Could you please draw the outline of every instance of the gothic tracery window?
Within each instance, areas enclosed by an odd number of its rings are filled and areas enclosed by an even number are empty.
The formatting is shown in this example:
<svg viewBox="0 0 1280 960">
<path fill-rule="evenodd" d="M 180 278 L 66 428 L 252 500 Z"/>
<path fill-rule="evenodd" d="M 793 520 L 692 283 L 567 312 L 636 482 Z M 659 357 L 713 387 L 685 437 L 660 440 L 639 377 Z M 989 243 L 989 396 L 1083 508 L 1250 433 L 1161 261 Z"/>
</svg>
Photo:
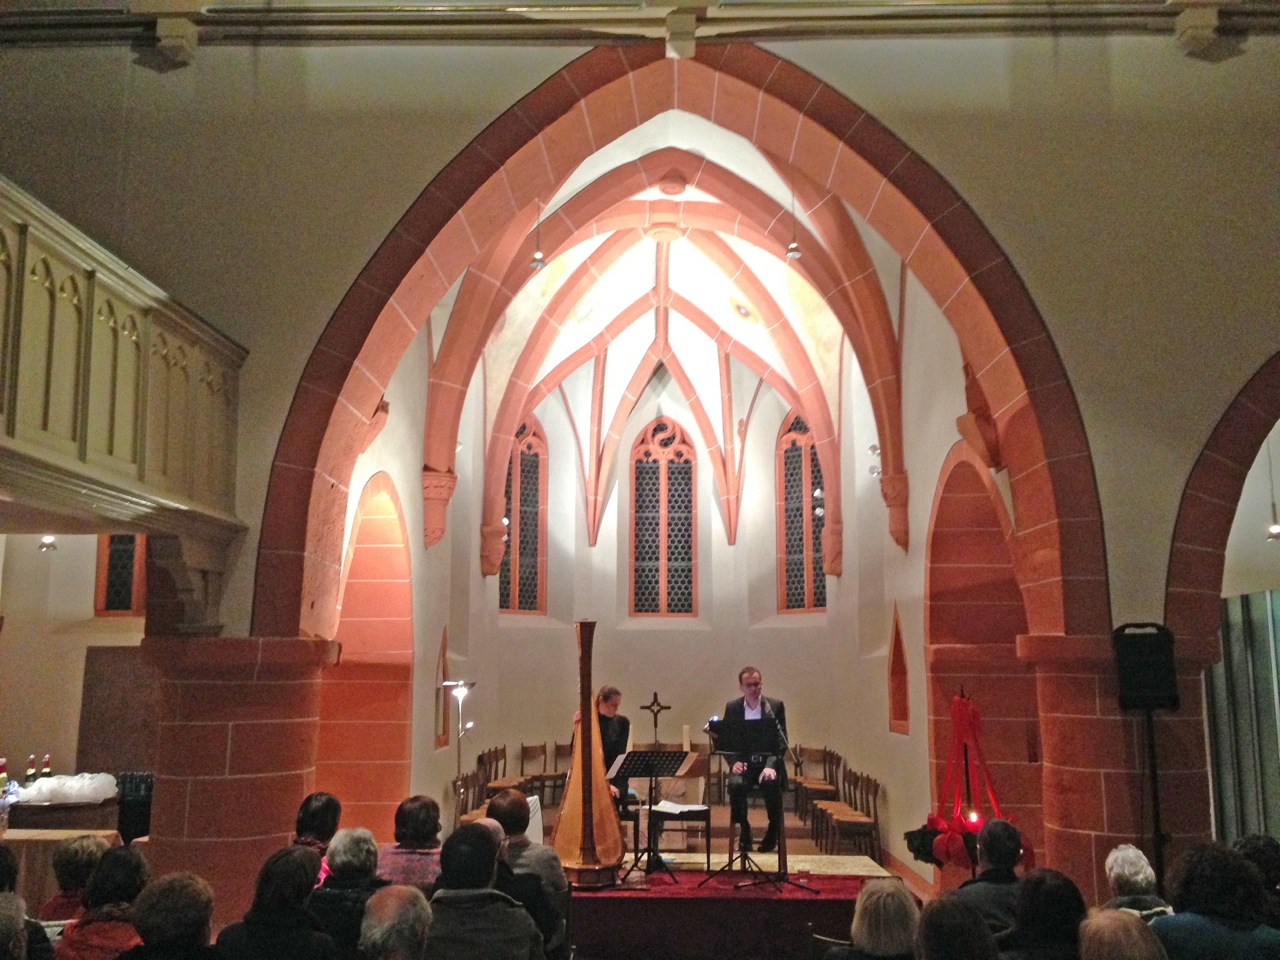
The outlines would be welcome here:
<svg viewBox="0 0 1280 960">
<path fill-rule="evenodd" d="M 777 567 L 779 610 L 785 612 L 815 611 L 826 608 L 826 589 L 822 551 L 822 535 L 825 513 L 825 494 L 821 467 L 813 435 L 804 419 L 792 410 L 784 420 L 777 447 L 777 476 L 778 544 Z"/>
<path fill-rule="evenodd" d="M 648 425 L 637 438 L 632 449 L 631 610 L 633 614 L 696 615 L 696 463 L 693 446 L 678 423 L 661 416 Z"/>
<path fill-rule="evenodd" d="M 540 424 L 531 416 L 517 430 L 508 469 L 505 490 L 507 535 L 504 553 L 499 570 L 499 606 L 504 612 L 545 613 L 546 548 L 547 534 L 547 447 Z"/>
</svg>

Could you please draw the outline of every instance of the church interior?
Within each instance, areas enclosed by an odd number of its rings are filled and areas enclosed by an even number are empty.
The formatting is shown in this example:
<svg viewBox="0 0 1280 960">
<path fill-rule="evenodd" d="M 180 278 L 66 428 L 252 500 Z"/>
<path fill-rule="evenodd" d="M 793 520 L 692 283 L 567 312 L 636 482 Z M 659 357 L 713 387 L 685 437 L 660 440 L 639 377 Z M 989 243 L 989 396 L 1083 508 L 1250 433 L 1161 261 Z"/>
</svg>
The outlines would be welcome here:
<svg viewBox="0 0 1280 960">
<path fill-rule="evenodd" d="M 1124 623 L 1162 623 L 1172 630 L 1180 707 L 1154 717 L 1169 853 L 1239 829 L 1278 831 L 1274 675 L 1232 687 L 1232 597 L 1271 651 L 1280 628 L 1280 535 L 1270 537 L 1280 450 L 1280 44 L 1273 7 L 1223 4 L 1216 28 L 1125 0 L 1112 24 L 1044 9 L 1023 24 L 957 7 L 941 25 L 869 21 L 799 5 L 672 7 L 626 4 L 626 20 L 572 2 L 518 30 L 513 6 L 479 3 L 476 23 L 426 15 L 395 36 L 394 17 L 352 28 L 281 26 L 268 5 L 133 4 L 84 4 L 62 23 L 21 2 L 0 15 L 0 666 L 0 747 L 12 775 L 29 754 L 51 754 L 56 772 L 147 770 L 156 776 L 148 854 L 158 870 L 192 868 L 214 883 L 221 918 L 243 913 L 258 863 L 289 837 L 299 798 L 316 789 L 342 797 L 345 821 L 389 838 L 395 804 L 413 792 L 451 801 L 452 782 L 487 746 L 568 741 L 581 691 L 576 622 L 595 622 L 592 683 L 619 687 L 635 740 L 701 740 L 750 663 L 786 709 L 793 743 L 834 749 L 879 781 L 880 863 L 932 892 L 956 879 L 913 858 L 903 837 L 943 803 L 952 698 L 962 692 L 979 712 L 991 787 L 1042 863 L 1068 873 L 1092 905 L 1106 899 L 1101 861 L 1116 842 L 1148 843 L 1151 776 L 1140 714 L 1120 710 L 1111 632 Z M 127 597 L 105 610 L 106 570 L 126 539 Z M 1215 725 L 1246 710 L 1266 721 L 1243 732 Z M 1265 774 L 1239 774 L 1246 753 Z"/>
</svg>

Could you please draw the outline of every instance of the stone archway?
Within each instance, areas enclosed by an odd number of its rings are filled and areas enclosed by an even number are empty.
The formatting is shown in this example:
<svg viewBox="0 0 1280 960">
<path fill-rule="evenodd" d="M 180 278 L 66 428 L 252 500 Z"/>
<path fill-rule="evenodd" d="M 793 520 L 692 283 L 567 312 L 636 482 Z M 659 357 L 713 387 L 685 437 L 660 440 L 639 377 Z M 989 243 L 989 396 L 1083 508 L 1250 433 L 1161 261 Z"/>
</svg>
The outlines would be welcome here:
<svg viewBox="0 0 1280 960">
<path fill-rule="evenodd" d="M 692 61 L 666 61 L 659 46 L 595 49 L 564 68 L 486 129 L 424 191 L 356 280 L 328 325 L 298 387 L 274 460 L 259 544 L 252 631 L 267 636 L 333 636 L 340 573 L 341 523 L 358 444 L 394 368 L 429 310 L 474 260 L 511 263 L 532 220 L 535 203 L 548 197 L 589 151 L 666 109 L 688 110 L 741 135 L 848 204 L 886 238 L 938 303 L 955 329 L 1008 461 L 1018 525 L 1016 555 L 1034 561 L 1044 574 L 1029 590 L 1029 629 L 1041 634 L 1105 634 L 1110 625 L 1100 513 L 1081 418 L 1064 371 L 1041 319 L 1013 267 L 967 205 L 942 178 L 879 123 L 819 80 L 753 45 L 703 45 Z M 474 348 L 438 358 L 433 415 L 456 423 L 474 355 Z M 453 487 L 452 443 L 446 438 L 424 453 L 424 509 L 440 518 Z M 880 439 L 887 471 L 881 486 L 891 510 L 906 510 L 906 475 L 892 466 L 901 463 L 901 438 L 891 432 Z M 897 403 L 897 383 L 888 379 L 873 386 L 888 410 Z M 1064 575 L 1063 558 L 1069 556 L 1073 575 Z"/>
<path fill-rule="evenodd" d="M 973 701 L 983 719 L 984 751 L 1002 814 L 1017 825 L 1042 861 L 1044 848 L 1039 712 L 1035 673 L 1017 657 L 1016 638 L 1027 631 L 1028 614 L 1013 551 L 1013 525 L 986 465 L 964 441 L 955 445 L 943 464 L 935 494 L 927 545 L 925 629 L 930 752 L 935 800 L 942 792 L 949 749 L 950 699 L 962 690 Z M 940 878 L 945 886 L 956 886 L 970 874 L 947 867 Z M 974 797 L 985 816 L 992 814 L 984 797 Z"/>
</svg>

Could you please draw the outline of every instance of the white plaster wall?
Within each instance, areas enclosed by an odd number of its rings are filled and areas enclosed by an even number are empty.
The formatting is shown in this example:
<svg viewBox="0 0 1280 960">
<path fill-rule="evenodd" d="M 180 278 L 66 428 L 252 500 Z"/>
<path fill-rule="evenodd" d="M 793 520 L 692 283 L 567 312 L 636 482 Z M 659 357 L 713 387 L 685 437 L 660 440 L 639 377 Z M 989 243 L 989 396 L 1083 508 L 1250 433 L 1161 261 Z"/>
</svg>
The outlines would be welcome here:
<svg viewBox="0 0 1280 960">
<path fill-rule="evenodd" d="M 10 776 L 23 776 L 27 755 L 51 753 L 54 773 L 74 773 L 86 649 L 90 646 L 137 646 L 143 634 L 143 618 L 94 616 L 98 537 L 94 536 L 58 536 L 56 552 L 39 552 L 40 535 L 12 534 L 4 538 L 3 584 L 0 588 L 3 628 L 0 632 L 0 675 L 5 678 L 0 704 L 0 756 L 7 757 Z"/>
<path fill-rule="evenodd" d="M 1267 541 L 1267 531 L 1272 519 L 1272 505 L 1276 489 L 1272 482 L 1280 482 L 1280 423 L 1272 431 L 1247 475 L 1231 528 L 1224 565 L 1222 593 L 1224 597 L 1250 594 L 1271 590 L 1280 590 L 1280 541 Z M 1272 462 L 1269 469 L 1268 455 Z"/>
</svg>

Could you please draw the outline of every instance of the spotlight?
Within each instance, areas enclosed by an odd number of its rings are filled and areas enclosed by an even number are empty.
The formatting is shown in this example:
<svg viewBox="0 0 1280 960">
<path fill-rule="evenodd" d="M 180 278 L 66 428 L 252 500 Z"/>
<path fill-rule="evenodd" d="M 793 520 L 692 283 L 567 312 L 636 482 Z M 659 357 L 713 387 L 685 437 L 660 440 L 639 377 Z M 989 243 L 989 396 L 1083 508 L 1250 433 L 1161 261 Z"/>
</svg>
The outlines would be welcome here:
<svg viewBox="0 0 1280 960">
<path fill-rule="evenodd" d="M 51 535 L 43 535 L 38 548 L 40 552 L 45 553 L 56 551 L 58 549 L 55 536 Z"/>
<path fill-rule="evenodd" d="M 785 256 L 787 260 L 796 260 L 802 257 L 803 254 L 799 246 L 798 242 L 794 240 L 788 244 Z"/>
</svg>

